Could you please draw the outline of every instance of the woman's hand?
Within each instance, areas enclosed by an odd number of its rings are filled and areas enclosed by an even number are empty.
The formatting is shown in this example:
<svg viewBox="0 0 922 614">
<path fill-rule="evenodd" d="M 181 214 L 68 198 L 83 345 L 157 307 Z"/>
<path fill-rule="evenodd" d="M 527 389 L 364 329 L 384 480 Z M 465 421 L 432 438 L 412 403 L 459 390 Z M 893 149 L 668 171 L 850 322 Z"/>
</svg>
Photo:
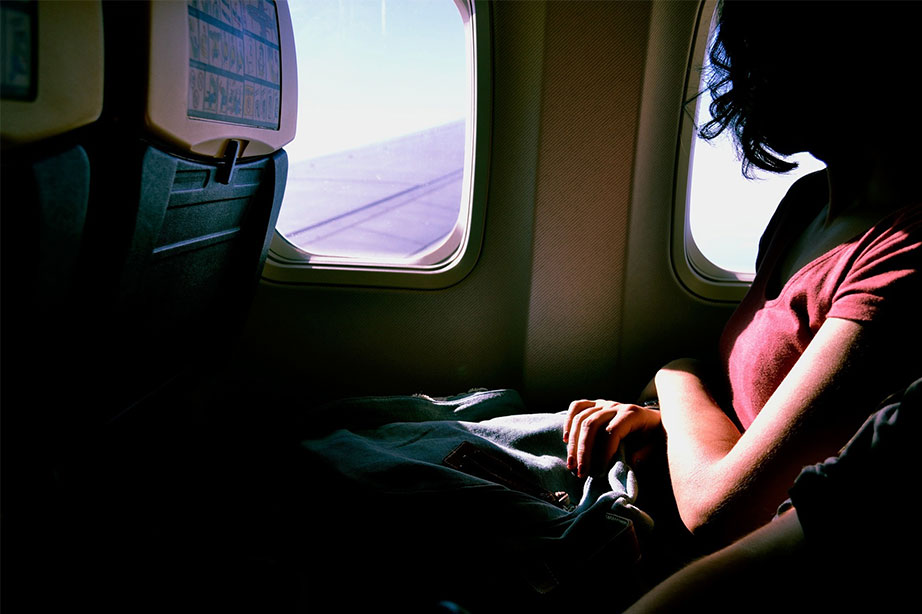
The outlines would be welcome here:
<svg viewBox="0 0 922 614">
<path fill-rule="evenodd" d="M 655 410 L 636 405 L 603 400 L 578 400 L 570 404 L 564 427 L 563 439 L 567 444 L 567 468 L 576 471 L 580 478 L 588 475 L 594 463 L 607 464 L 616 453 L 621 442 L 628 434 L 661 429 L 660 413 Z"/>
</svg>

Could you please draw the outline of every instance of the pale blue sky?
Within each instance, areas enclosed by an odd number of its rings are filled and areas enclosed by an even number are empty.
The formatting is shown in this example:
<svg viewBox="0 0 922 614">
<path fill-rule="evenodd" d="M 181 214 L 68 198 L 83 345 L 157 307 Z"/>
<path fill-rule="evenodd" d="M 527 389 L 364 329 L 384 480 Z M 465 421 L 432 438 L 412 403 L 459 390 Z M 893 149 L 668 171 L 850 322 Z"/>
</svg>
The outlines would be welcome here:
<svg viewBox="0 0 922 614">
<path fill-rule="evenodd" d="M 286 148 L 293 161 L 357 147 L 464 118 L 469 105 L 464 26 L 453 0 L 290 0 L 297 49 L 299 81 L 299 115 L 297 140 Z"/>
<path fill-rule="evenodd" d="M 759 238 L 778 204 L 794 181 L 806 174 L 824 168 L 825 164 L 806 153 L 798 154 L 787 159 L 799 163 L 799 168 L 785 174 L 776 174 L 756 170 L 754 180 L 742 176 L 740 159 L 727 131 L 708 143 L 696 137 L 693 149 L 689 198 L 689 221 L 693 237 L 702 254 L 719 267 L 738 272 L 753 273 Z M 698 99 L 697 125 L 702 125 L 711 118 L 707 110 L 711 99 L 706 90 Z"/>
</svg>

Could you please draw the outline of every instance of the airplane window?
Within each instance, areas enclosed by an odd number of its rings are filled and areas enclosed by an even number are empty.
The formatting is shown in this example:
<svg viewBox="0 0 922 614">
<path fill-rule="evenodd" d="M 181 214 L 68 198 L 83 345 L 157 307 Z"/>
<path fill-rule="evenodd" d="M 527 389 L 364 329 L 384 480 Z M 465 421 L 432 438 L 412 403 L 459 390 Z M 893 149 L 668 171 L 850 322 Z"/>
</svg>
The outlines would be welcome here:
<svg viewBox="0 0 922 614">
<path fill-rule="evenodd" d="M 712 141 L 705 141 L 695 136 L 692 146 L 688 201 L 688 213 L 691 236 L 701 256 L 718 268 L 747 277 L 754 274 L 756 254 L 760 237 L 777 205 L 791 185 L 800 177 L 825 167 L 823 163 L 807 153 L 792 156 L 787 159 L 798 163 L 798 168 L 786 174 L 774 174 L 754 169 L 752 180 L 743 176 L 739 157 L 729 135 L 725 132 Z M 701 126 L 711 118 L 708 109 L 710 97 L 706 92 L 700 97 L 695 124 Z M 708 267 L 692 258 L 692 263 L 703 268 Z"/>
<path fill-rule="evenodd" d="M 753 178 L 743 177 L 741 161 L 727 131 L 712 141 L 705 141 L 697 136 L 697 128 L 710 120 L 709 106 L 712 99 L 706 90 L 707 52 L 712 35 L 717 1 L 707 0 L 703 3 L 685 98 L 690 101 L 683 119 L 682 151 L 686 158 L 687 179 L 685 192 L 676 195 L 680 200 L 677 211 L 685 217 L 684 224 L 677 225 L 679 243 L 684 247 L 685 261 L 695 274 L 687 274 L 681 265 L 677 266 L 680 276 L 696 293 L 712 298 L 740 298 L 746 282 L 752 280 L 760 237 L 778 204 L 791 185 L 802 176 L 825 167 L 824 163 L 805 153 L 792 156 L 788 160 L 798 163 L 798 167 L 789 173 L 775 174 L 753 169 Z M 734 286 L 719 287 L 723 282 L 733 282 Z"/>
<path fill-rule="evenodd" d="M 298 60 L 299 104 L 297 137 L 286 149 L 289 156 L 289 174 L 277 230 L 306 262 L 342 262 L 432 264 L 459 250 L 467 218 L 470 170 L 472 89 L 466 21 L 462 4 L 447 0 L 396 2 L 384 0 L 314 0 L 290 3 Z"/>
</svg>

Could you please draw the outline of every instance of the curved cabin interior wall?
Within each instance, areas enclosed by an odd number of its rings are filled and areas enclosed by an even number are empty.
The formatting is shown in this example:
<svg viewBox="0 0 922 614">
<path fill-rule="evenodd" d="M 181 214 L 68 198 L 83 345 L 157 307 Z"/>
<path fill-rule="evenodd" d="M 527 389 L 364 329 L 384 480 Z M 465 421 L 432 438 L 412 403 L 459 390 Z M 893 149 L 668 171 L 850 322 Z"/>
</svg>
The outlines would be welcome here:
<svg viewBox="0 0 922 614">
<path fill-rule="evenodd" d="M 340 286 L 261 284 L 239 354 L 238 367 L 276 399 L 306 406 L 318 400 L 364 394 L 453 394 L 475 387 L 516 387 L 533 408 L 562 409 L 575 397 L 633 397 L 658 365 L 680 354 L 695 354 L 712 347 L 731 306 L 702 301 L 681 287 L 672 270 L 669 250 L 678 124 L 698 3 L 600 2 L 490 2 L 493 95 L 491 149 L 489 173 L 485 233 L 479 259 L 469 276 L 442 290 L 408 290 Z"/>
</svg>

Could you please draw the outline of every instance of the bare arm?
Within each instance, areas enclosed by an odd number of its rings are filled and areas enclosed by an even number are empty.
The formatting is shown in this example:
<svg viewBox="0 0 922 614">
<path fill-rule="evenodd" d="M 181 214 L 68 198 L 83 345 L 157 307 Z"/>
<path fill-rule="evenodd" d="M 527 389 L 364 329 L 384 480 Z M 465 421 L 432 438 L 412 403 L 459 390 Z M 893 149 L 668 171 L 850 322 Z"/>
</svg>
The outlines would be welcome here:
<svg viewBox="0 0 922 614">
<path fill-rule="evenodd" d="M 675 361 L 657 373 L 656 386 L 662 412 L 662 423 L 667 435 L 667 453 L 673 489 L 681 518 L 690 530 L 707 534 L 723 544 L 761 525 L 769 519 L 802 467 L 832 455 L 861 424 L 862 416 L 843 414 L 842 406 L 862 406 L 856 403 L 841 403 L 857 393 L 855 373 L 862 370 L 867 335 L 863 324 L 832 317 L 823 324 L 803 354 L 745 433 L 741 433 L 708 393 L 704 383 L 690 361 Z"/>
<path fill-rule="evenodd" d="M 584 476 L 593 460 L 608 460 L 626 436 L 637 437 L 638 432 L 665 431 L 671 482 L 680 515 L 689 530 L 721 546 L 769 521 L 802 467 L 835 454 L 861 424 L 867 413 L 858 410 L 879 401 L 887 390 L 867 384 L 880 381 L 890 368 L 885 359 L 890 353 L 869 347 L 874 335 L 869 335 L 864 324 L 832 317 L 821 326 L 811 343 L 746 432 L 742 434 L 711 396 L 694 360 L 676 360 L 659 371 L 654 382 L 661 410 L 656 412 L 637 405 L 602 401 L 579 401 L 572 403 L 564 431 L 570 467 Z"/>
<path fill-rule="evenodd" d="M 804 573 L 804 536 L 796 513 L 792 510 L 730 546 L 693 563 L 662 582 L 627 610 L 626 614 L 708 611 L 713 612 L 733 612 L 753 608 L 752 601 L 755 595 L 759 602 L 757 611 L 784 610 L 796 603 L 801 593 L 800 583 L 810 575 Z"/>
</svg>

